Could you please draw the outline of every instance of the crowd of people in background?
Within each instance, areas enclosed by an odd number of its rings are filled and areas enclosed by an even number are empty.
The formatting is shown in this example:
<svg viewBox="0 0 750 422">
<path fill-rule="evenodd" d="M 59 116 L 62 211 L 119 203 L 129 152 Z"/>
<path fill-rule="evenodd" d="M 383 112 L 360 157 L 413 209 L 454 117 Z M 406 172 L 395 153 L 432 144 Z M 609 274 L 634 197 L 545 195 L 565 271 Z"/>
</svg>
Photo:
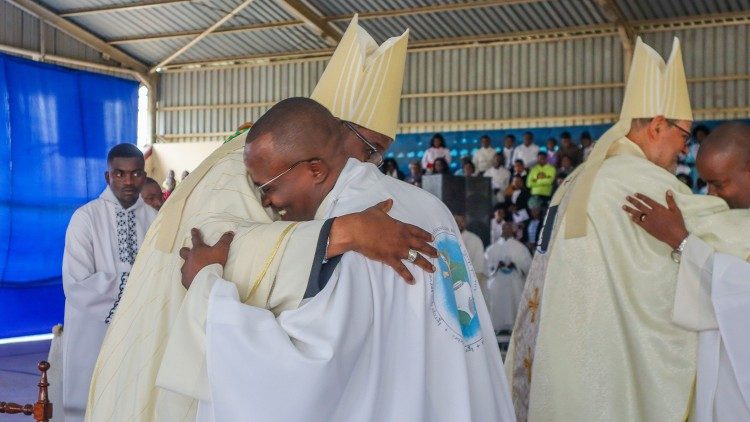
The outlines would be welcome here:
<svg viewBox="0 0 750 422">
<path fill-rule="evenodd" d="M 469 156 L 457 157 L 455 151 L 451 151 L 442 134 L 434 134 L 427 150 L 417 159 L 408 162 L 408 172 L 403 172 L 394 158 L 387 158 L 381 168 L 383 173 L 420 187 L 423 175 L 442 174 L 469 177 L 486 177 L 491 179 L 493 214 L 487 218 L 491 220 L 491 244 L 502 237 L 502 227 L 505 222 L 510 223 L 516 239 L 524 243 L 533 253 L 541 231 L 541 223 L 552 195 L 569 174 L 589 157 L 594 147 L 594 141 L 588 132 L 583 132 L 576 141 L 569 132 L 563 131 L 558 138 L 550 137 L 542 147 L 537 143 L 532 132 L 523 133 L 521 142 L 512 134 L 505 136 L 500 146 L 487 135 L 480 136 L 480 146 Z M 696 192 L 705 191 L 705 183 L 699 179 L 695 167 L 695 159 L 701 142 L 710 132 L 704 124 L 694 127 L 692 138 L 680 160 L 676 173 L 679 178 Z M 456 171 L 451 171 L 451 162 L 460 159 L 460 165 Z"/>
</svg>

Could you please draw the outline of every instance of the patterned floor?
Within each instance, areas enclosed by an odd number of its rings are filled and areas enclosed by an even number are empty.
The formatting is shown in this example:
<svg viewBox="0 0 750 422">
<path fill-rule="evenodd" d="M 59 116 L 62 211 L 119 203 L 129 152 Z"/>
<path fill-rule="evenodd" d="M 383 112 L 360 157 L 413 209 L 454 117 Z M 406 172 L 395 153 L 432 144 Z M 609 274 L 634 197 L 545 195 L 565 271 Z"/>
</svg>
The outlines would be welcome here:
<svg viewBox="0 0 750 422">
<path fill-rule="evenodd" d="M 39 361 L 47 359 L 51 341 L 40 341 L 38 342 L 0 345 L 0 401 L 13 402 L 23 404 L 32 404 L 37 400 L 39 376 L 37 365 Z M 12 415 L 0 414 L 0 421 L 6 421 L 11 422 L 16 421 L 21 422 L 30 421 L 29 417 L 22 415 Z"/>
</svg>

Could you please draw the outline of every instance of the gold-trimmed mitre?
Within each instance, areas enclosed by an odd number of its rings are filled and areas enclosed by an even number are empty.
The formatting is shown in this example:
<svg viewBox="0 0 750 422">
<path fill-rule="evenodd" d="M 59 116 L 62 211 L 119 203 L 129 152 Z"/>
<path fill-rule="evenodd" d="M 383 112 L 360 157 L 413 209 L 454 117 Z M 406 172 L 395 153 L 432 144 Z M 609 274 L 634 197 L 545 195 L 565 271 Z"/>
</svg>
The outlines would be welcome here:
<svg viewBox="0 0 750 422">
<path fill-rule="evenodd" d="M 336 117 L 359 125 L 394 139 L 397 128 L 409 30 L 407 29 L 401 36 L 389 38 L 380 46 L 358 23 L 358 16 L 355 15 L 349 25 L 310 98 L 325 106 Z"/>
</svg>

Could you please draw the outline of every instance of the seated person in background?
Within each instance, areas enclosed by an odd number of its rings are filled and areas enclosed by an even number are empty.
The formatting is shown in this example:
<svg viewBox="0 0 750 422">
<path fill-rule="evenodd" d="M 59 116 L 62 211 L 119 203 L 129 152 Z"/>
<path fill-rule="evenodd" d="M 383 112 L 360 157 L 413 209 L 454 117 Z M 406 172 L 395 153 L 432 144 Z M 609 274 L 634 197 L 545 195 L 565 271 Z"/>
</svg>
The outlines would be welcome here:
<svg viewBox="0 0 750 422">
<path fill-rule="evenodd" d="M 540 203 L 536 201 L 532 201 L 529 208 L 530 218 L 526 223 L 525 234 L 526 245 L 532 253 L 535 250 L 541 234 L 541 230 L 543 222 L 543 209 Z"/>
<path fill-rule="evenodd" d="M 442 158 L 438 158 L 433 162 L 433 166 L 431 170 L 427 172 L 430 174 L 442 174 L 449 175 L 450 173 L 449 162 Z"/>
<path fill-rule="evenodd" d="M 519 176 L 514 176 L 504 195 L 506 203 L 515 205 L 519 209 L 523 209 L 527 207 L 530 196 L 530 192 L 525 186 L 523 178 Z"/>
<path fill-rule="evenodd" d="M 158 211 L 164 203 L 163 193 L 159 184 L 157 181 L 149 177 L 147 177 L 145 182 L 141 191 L 141 196 L 144 202 L 153 208 Z"/>
<path fill-rule="evenodd" d="M 539 197 L 547 201 L 551 198 L 553 186 L 555 179 L 556 171 L 555 167 L 547 163 L 547 157 L 546 153 L 539 153 L 537 160 L 538 162 L 534 167 L 530 169 L 528 178 L 527 179 L 527 186 L 530 188 L 532 197 Z"/>
<path fill-rule="evenodd" d="M 404 180 L 404 175 L 398 167 L 396 160 L 392 158 L 386 158 L 383 163 L 380 167 L 382 173 L 395 178 L 399 180 Z"/>
<path fill-rule="evenodd" d="M 492 161 L 492 166 L 483 173 L 484 177 L 491 177 L 491 185 L 494 196 L 493 203 L 498 202 L 505 202 L 505 191 L 508 187 L 510 183 L 510 179 L 511 175 L 509 170 L 504 165 L 504 156 L 500 153 L 496 153 Z"/>
<path fill-rule="evenodd" d="M 450 150 L 446 146 L 444 137 L 439 132 L 431 138 L 431 146 L 424 153 L 421 163 L 424 170 L 429 171 L 433 170 L 433 167 L 436 159 L 441 158 L 445 160 L 447 164 L 450 164 L 451 158 Z"/>
<path fill-rule="evenodd" d="M 572 173 L 575 168 L 575 166 L 572 160 L 569 156 L 566 155 L 561 157 L 559 165 L 557 172 L 559 173 L 563 173 L 568 174 Z"/>
<path fill-rule="evenodd" d="M 174 170 L 169 170 L 167 175 L 162 185 L 163 194 L 165 201 L 169 197 L 176 187 L 177 183 L 175 178 L 175 174 Z"/>
<path fill-rule="evenodd" d="M 556 167 L 559 161 L 557 141 L 554 137 L 548 139 L 547 144 L 547 151 L 548 163 Z"/>
<path fill-rule="evenodd" d="M 422 169 L 418 160 L 412 160 L 409 164 L 409 175 L 405 178 L 405 182 L 416 186 L 421 188 L 422 182 Z"/>
<path fill-rule="evenodd" d="M 527 170 L 522 160 L 517 159 L 513 162 L 512 177 L 517 177 L 515 176 L 521 177 L 524 182 L 524 184 L 526 183 L 527 173 L 528 175 Z"/>
<path fill-rule="evenodd" d="M 475 168 L 473 163 L 471 161 L 467 161 L 463 163 L 463 165 L 462 170 L 461 170 L 455 174 L 458 175 L 466 177 L 474 177 L 478 175 Z M 461 174 L 458 173 L 460 172 Z"/>
</svg>

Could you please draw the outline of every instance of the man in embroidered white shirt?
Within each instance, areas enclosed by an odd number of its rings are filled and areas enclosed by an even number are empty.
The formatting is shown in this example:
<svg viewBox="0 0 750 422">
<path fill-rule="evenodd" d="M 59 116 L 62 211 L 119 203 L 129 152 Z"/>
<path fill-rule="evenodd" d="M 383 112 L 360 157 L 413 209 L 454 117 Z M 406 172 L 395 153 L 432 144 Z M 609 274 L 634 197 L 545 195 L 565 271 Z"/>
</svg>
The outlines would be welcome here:
<svg viewBox="0 0 750 422">
<path fill-rule="evenodd" d="M 143 154 L 134 144 L 118 144 L 110 150 L 107 157 L 108 169 L 104 175 L 108 186 L 99 197 L 76 210 L 72 217 L 67 230 L 63 260 L 62 279 L 66 299 L 64 320 L 63 353 L 63 398 L 62 409 L 66 422 L 83 420 L 93 368 L 109 323 L 113 316 L 139 247 L 149 226 L 156 216 L 156 211 L 144 203 L 139 194 L 146 180 Z"/>
</svg>

